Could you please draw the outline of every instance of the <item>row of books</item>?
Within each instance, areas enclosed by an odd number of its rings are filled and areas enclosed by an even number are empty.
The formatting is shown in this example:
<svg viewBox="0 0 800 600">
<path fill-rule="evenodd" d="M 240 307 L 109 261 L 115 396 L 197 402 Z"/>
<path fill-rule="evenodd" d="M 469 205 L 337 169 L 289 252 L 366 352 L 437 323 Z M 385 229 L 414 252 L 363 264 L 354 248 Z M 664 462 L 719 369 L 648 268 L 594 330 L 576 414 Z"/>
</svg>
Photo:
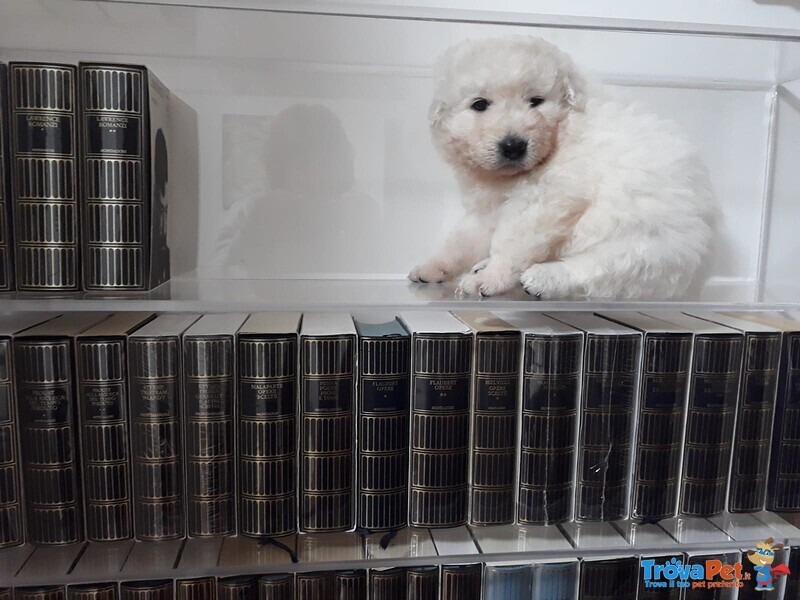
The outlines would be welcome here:
<svg viewBox="0 0 800 600">
<path fill-rule="evenodd" d="M 798 584 L 799 551 L 778 550 L 776 563 L 791 565 L 788 580 L 775 580 L 773 591 L 757 591 L 753 581 L 743 579 L 741 588 L 730 586 L 713 589 L 686 587 L 649 588 L 643 575 L 642 560 L 665 565 L 674 560 L 687 565 L 705 565 L 708 560 L 717 560 L 726 566 L 743 562 L 742 553 L 735 551 L 719 554 L 675 555 L 649 558 L 623 557 L 609 559 L 557 560 L 508 565 L 457 564 L 434 567 L 394 568 L 215 578 L 170 579 L 30 588 L 15 588 L 14 600 L 333 600 L 536 600 L 736 600 L 762 599 L 779 600 L 794 600 L 800 592 Z M 11 589 L 0 589 L 0 600 L 11 600 Z"/>
<path fill-rule="evenodd" d="M 146 291 L 169 279 L 169 249 L 167 245 L 168 145 L 170 93 L 144 66 L 86 63 L 78 65 L 21 62 L 11 62 L 7 67 L 0 62 L 0 290 L 41 291 Z"/>
<path fill-rule="evenodd" d="M 375 322 L 340 313 L 179 314 L 71 313 L 46 320 L 42 314 L 14 315 L 0 320 L 0 371 L 4 393 L 0 398 L 0 467 L 5 485 L 0 500 L 0 546 L 29 542 L 47 544 L 128 539 L 152 540 L 239 535 L 255 537 L 338 531 L 509 524 L 546 525 L 571 521 L 658 520 L 676 515 L 711 516 L 724 512 L 791 511 L 800 511 L 800 387 L 800 322 L 761 313 L 691 316 L 678 313 L 511 313 L 412 311 Z"/>
</svg>

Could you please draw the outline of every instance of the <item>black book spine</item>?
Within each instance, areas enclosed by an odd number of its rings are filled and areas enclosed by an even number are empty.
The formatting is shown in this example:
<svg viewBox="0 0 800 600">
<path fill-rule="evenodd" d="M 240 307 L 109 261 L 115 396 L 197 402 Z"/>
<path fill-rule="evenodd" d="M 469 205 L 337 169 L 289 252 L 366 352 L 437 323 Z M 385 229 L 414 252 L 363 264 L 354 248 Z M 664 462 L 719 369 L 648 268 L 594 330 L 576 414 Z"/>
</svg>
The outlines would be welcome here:
<svg viewBox="0 0 800 600">
<path fill-rule="evenodd" d="M 238 428 L 239 446 L 239 528 L 242 535 L 254 537 L 289 535 L 297 531 L 297 435 L 296 431 L 297 385 L 297 341 L 295 336 L 283 337 L 242 336 L 239 340 L 238 350 L 239 372 Z"/>
<path fill-rule="evenodd" d="M 445 335 L 417 335 L 413 342 L 413 361 L 409 524 L 413 526 L 432 527 L 451 527 L 466 524 L 468 515 L 469 435 L 473 336 L 461 334 Z"/>
<path fill-rule="evenodd" d="M 546 525 L 567 522 L 572 518 L 573 506 L 572 500 L 576 453 L 576 440 L 580 394 L 583 335 L 545 336 L 526 334 L 523 358 L 523 390 L 518 512 L 518 522 L 527 525 Z"/>
<path fill-rule="evenodd" d="M 147 287 L 147 272 L 150 190 L 148 73 L 144 67 L 88 64 L 80 64 L 82 143 L 82 186 L 83 236 L 82 242 L 84 289 L 89 290 L 141 290 Z"/>
<path fill-rule="evenodd" d="M 580 576 L 580 589 L 578 597 L 582 600 L 636 600 L 639 583 L 639 560 L 635 558 L 622 558 L 602 561 L 593 561 L 583 563 Z"/>
<path fill-rule="evenodd" d="M 768 473 L 770 448 L 772 437 L 782 338 L 780 333 L 751 333 L 746 336 L 735 433 L 728 497 L 728 511 L 733 513 L 742 512 L 758 512 L 764 509 Z"/>
<path fill-rule="evenodd" d="M 479 564 L 473 565 L 443 565 L 441 576 L 441 593 L 440 600 L 480 600 L 482 596 L 482 577 L 483 565 Z"/>
<path fill-rule="evenodd" d="M 186 487 L 188 536 L 205 537 L 233 535 L 236 531 L 235 496 L 234 390 L 234 340 L 232 335 L 219 336 L 185 336 L 184 342 L 185 449 L 187 478 Z"/>
<path fill-rule="evenodd" d="M 0 343 L 0 548 L 21 544 L 24 538 L 23 511 L 21 488 L 21 463 L 19 453 L 18 424 L 13 375 L 12 344 L 11 339 L 2 339 Z"/>
<path fill-rule="evenodd" d="M 233 577 L 220 578 L 218 581 L 218 589 L 217 600 L 257 600 L 258 596 L 258 578 L 249 576 L 235 576 Z"/>
<path fill-rule="evenodd" d="M 367 572 L 364 570 L 357 570 L 353 571 L 344 571 L 336 572 L 335 579 L 335 591 L 333 597 L 339 600 L 367 600 Z"/>
<path fill-rule="evenodd" d="M 65 600 L 66 594 L 64 586 L 47 586 L 45 587 L 15 588 L 14 595 L 16 600 Z"/>
<path fill-rule="evenodd" d="M 279 574 L 277 575 L 268 575 L 262 576 L 259 580 L 259 600 L 295 600 L 295 576 L 292 574 Z"/>
<path fill-rule="evenodd" d="M 475 358 L 473 429 L 471 448 L 471 509 L 470 524 L 477 526 L 511 524 L 515 519 L 517 448 L 516 436 L 509 433 L 518 431 L 520 374 L 519 367 L 521 339 L 519 333 L 508 332 L 493 334 L 479 334 L 476 339 Z"/>
<path fill-rule="evenodd" d="M 739 596 L 740 591 L 736 587 L 711 589 L 692 586 L 684 590 L 683 600 L 733 600 Z M 738 553 L 736 559 L 730 554 L 711 555 L 690 557 L 685 564 L 690 565 L 699 565 L 704 568 L 708 560 L 718 560 L 725 564 L 733 564 L 739 560 Z M 755 587 L 755 577 L 749 582 L 744 582 L 744 586 L 750 586 Z M 740 561 L 746 565 L 745 570 L 750 567 L 749 561 L 745 560 Z M 761 597 L 767 597 L 762 592 Z"/>
<path fill-rule="evenodd" d="M 681 600 L 681 588 L 676 587 L 672 588 L 668 587 L 664 588 L 658 587 L 647 587 L 645 577 L 645 568 L 642 562 L 649 559 L 642 558 L 640 562 L 640 572 L 641 576 L 639 585 L 638 600 Z M 684 562 L 684 555 L 670 555 L 654 558 L 653 559 L 657 565 L 664 565 L 673 559 Z"/>
<path fill-rule="evenodd" d="M 172 580 L 156 580 L 154 581 L 141 581 L 122 583 L 120 585 L 120 594 L 121 600 L 173 600 L 175 595 L 174 590 L 174 584 Z"/>
<path fill-rule="evenodd" d="M 769 477 L 767 509 L 773 511 L 800 512 L 800 333 L 784 333 L 783 347 L 781 355 L 780 378 L 777 395 L 772 452 L 769 468 Z"/>
<path fill-rule="evenodd" d="M 79 468 L 77 446 L 73 366 L 71 341 L 64 339 L 41 340 L 40 339 L 15 339 L 15 358 L 20 434 L 23 465 L 27 534 L 27 542 L 41 544 L 66 544 L 82 541 L 83 537 Z"/>
<path fill-rule="evenodd" d="M 182 538 L 186 534 L 183 481 L 184 481 L 181 435 L 180 382 L 181 363 L 180 340 L 177 336 L 129 338 L 129 363 L 131 415 L 131 446 L 134 488 L 134 518 L 136 539 L 151 541 Z"/>
<path fill-rule="evenodd" d="M 408 486 L 408 433 L 410 394 L 410 337 L 377 337 L 360 339 L 359 416 L 358 457 L 359 503 L 358 527 L 369 530 L 388 530 L 402 528 L 407 522 Z"/>
<path fill-rule="evenodd" d="M 69 600 L 116 600 L 117 596 L 117 585 L 114 583 L 105 583 L 103 584 L 96 584 L 74 585 L 69 586 L 67 592 L 67 596 Z"/>
<path fill-rule="evenodd" d="M 727 490 L 741 366 L 743 341 L 740 335 L 697 335 L 695 339 L 686 422 L 680 496 L 680 512 L 685 515 L 705 517 L 716 515 L 724 510 Z"/>
<path fill-rule="evenodd" d="M 353 492 L 354 474 L 354 409 L 355 383 L 354 379 L 355 335 L 331 337 L 305 337 L 302 344 L 303 396 L 301 411 L 301 516 L 300 530 L 306 532 L 345 531 L 354 529 L 355 517 Z"/>
<path fill-rule="evenodd" d="M 130 445 L 128 435 L 128 400 L 125 340 L 120 338 L 88 339 L 78 341 L 79 406 L 83 479 L 83 491 L 87 539 L 91 541 L 110 541 L 128 539 L 133 536 L 133 503 L 131 489 L 130 458 Z"/>
<path fill-rule="evenodd" d="M 685 406 L 687 398 L 692 341 L 690 334 L 647 334 L 645 341 L 636 446 L 634 456 L 632 501 L 631 518 L 645 520 L 662 519 L 675 515 L 679 484 Z"/>
<path fill-rule="evenodd" d="M 329 600 L 336 598 L 335 591 L 335 577 L 333 572 L 313 572 L 311 573 L 298 573 L 296 577 L 296 582 L 297 600 Z"/>
<path fill-rule="evenodd" d="M 583 380 L 576 499 L 576 518 L 580 520 L 607 521 L 626 518 L 628 509 L 629 477 L 637 387 L 637 375 L 639 367 L 640 335 L 601 335 L 589 334 L 587 341 Z"/>
<path fill-rule="evenodd" d="M 11 588 L 0 588 L 0 600 L 12 600 L 12 592 Z"/>
<path fill-rule="evenodd" d="M 4 64 L 0 63 L 0 291 L 14 290 L 11 220 L 11 201 L 12 193 L 11 188 L 10 157 L 8 89 L 7 68 Z"/>
<path fill-rule="evenodd" d="M 539 563 L 533 565 L 533 598 L 537 600 L 577 600 L 577 591 L 579 580 L 579 565 L 578 561 L 559 563 Z"/>
<path fill-rule="evenodd" d="M 217 600 L 216 588 L 217 584 L 215 577 L 206 577 L 202 578 L 177 580 L 175 584 L 176 600 Z"/>
<path fill-rule="evenodd" d="M 439 600 L 439 590 L 440 576 L 438 567 L 413 567 L 408 569 L 407 575 L 408 579 L 407 600 Z"/>
<path fill-rule="evenodd" d="M 392 568 L 383 570 L 371 570 L 369 574 L 369 596 L 370 600 L 407 600 L 408 577 L 406 568 Z"/>
<path fill-rule="evenodd" d="M 789 557 L 788 566 L 790 570 L 790 574 L 786 578 L 786 583 L 784 595 L 784 600 L 797 600 L 800 596 L 800 546 L 792 546 L 789 550 Z"/>
<path fill-rule="evenodd" d="M 76 135 L 76 110 L 78 103 L 76 88 L 77 68 L 71 65 L 26 63 L 10 63 L 11 129 L 11 161 L 17 289 L 24 291 L 72 291 L 80 288 L 78 236 L 78 139 Z"/>
</svg>

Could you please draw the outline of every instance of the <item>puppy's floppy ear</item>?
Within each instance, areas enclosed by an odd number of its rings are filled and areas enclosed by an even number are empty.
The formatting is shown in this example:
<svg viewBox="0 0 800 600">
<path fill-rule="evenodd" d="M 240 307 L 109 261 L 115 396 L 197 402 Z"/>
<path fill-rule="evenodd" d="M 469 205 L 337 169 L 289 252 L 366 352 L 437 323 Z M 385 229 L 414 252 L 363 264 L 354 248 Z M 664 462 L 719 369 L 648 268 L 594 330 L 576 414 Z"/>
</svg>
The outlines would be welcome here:
<svg viewBox="0 0 800 600">
<path fill-rule="evenodd" d="M 586 81 L 583 76 L 578 70 L 570 58 L 565 56 L 561 64 L 560 82 L 562 93 L 562 100 L 564 104 L 577 111 L 584 111 L 586 100 Z"/>
<path fill-rule="evenodd" d="M 429 107 L 428 116 L 429 124 L 431 128 L 437 128 L 440 124 L 446 110 L 445 104 L 441 99 L 434 98 Z"/>
</svg>

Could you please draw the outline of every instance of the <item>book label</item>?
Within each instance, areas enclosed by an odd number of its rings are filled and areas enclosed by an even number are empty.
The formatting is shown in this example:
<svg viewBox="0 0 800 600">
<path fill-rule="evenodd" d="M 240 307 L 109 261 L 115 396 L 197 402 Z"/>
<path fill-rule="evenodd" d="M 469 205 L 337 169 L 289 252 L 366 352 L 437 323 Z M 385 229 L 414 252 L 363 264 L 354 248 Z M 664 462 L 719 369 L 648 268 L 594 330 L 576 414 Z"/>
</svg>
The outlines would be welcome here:
<svg viewBox="0 0 800 600">
<path fill-rule="evenodd" d="M 33 113 L 18 112 L 16 114 L 17 152 L 21 154 L 29 153 L 34 154 L 39 153 L 73 155 L 73 121 L 70 115 L 37 112 Z"/>
<path fill-rule="evenodd" d="M 120 382 L 105 384 L 83 384 L 81 388 L 81 395 L 83 400 L 82 411 L 82 418 L 86 421 L 115 421 L 124 419 L 122 402 L 124 397 L 124 384 Z"/>
<path fill-rule="evenodd" d="M 469 388 L 470 380 L 469 376 L 454 378 L 430 378 L 416 375 L 414 386 L 414 410 L 444 412 L 453 411 L 469 411 Z"/>
<path fill-rule="evenodd" d="M 142 155 L 141 142 L 142 138 L 141 133 L 142 118 L 125 115 L 86 115 L 85 120 L 87 146 L 86 150 L 87 154 L 99 154 L 120 155 L 138 157 Z"/>
<path fill-rule="evenodd" d="M 407 409 L 409 385 L 407 377 L 396 377 L 398 378 L 372 379 L 363 378 L 361 383 L 362 405 L 362 411 L 371 413 L 394 412 Z"/>
<path fill-rule="evenodd" d="M 240 389 L 240 416 L 256 418 L 283 415 L 293 415 L 295 411 L 295 380 L 272 380 L 260 382 L 242 382 Z"/>
<path fill-rule="evenodd" d="M 352 407 L 353 381 L 351 377 L 331 379 L 305 379 L 305 394 L 306 402 L 305 410 L 309 412 L 327 412 L 350 411 Z"/>
</svg>

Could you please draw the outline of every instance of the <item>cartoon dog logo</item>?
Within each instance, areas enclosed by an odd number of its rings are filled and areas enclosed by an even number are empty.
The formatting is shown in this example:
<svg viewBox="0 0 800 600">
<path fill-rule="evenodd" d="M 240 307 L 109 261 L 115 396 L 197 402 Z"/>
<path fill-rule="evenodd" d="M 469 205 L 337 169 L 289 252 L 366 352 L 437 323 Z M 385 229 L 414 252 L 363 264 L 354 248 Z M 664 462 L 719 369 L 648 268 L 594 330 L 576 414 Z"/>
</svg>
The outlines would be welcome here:
<svg viewBox="0 0 800 600">
<path fill-rule="evenodd" d="M 784 545 L 780 543 L 775 543 L 773 537 L 757 544 L 757 549 L 748 553 L 747 556 L 750 562 L 753 563 L 756 574 L 757 591 L 769 591 L 774 589 L 773 584 L 773 579 L 779 577 L 791 574 L 789 568 L 785 565 L 772 566 L 775 560 L 776 550 L 783 549 Z"/>
</svg>

